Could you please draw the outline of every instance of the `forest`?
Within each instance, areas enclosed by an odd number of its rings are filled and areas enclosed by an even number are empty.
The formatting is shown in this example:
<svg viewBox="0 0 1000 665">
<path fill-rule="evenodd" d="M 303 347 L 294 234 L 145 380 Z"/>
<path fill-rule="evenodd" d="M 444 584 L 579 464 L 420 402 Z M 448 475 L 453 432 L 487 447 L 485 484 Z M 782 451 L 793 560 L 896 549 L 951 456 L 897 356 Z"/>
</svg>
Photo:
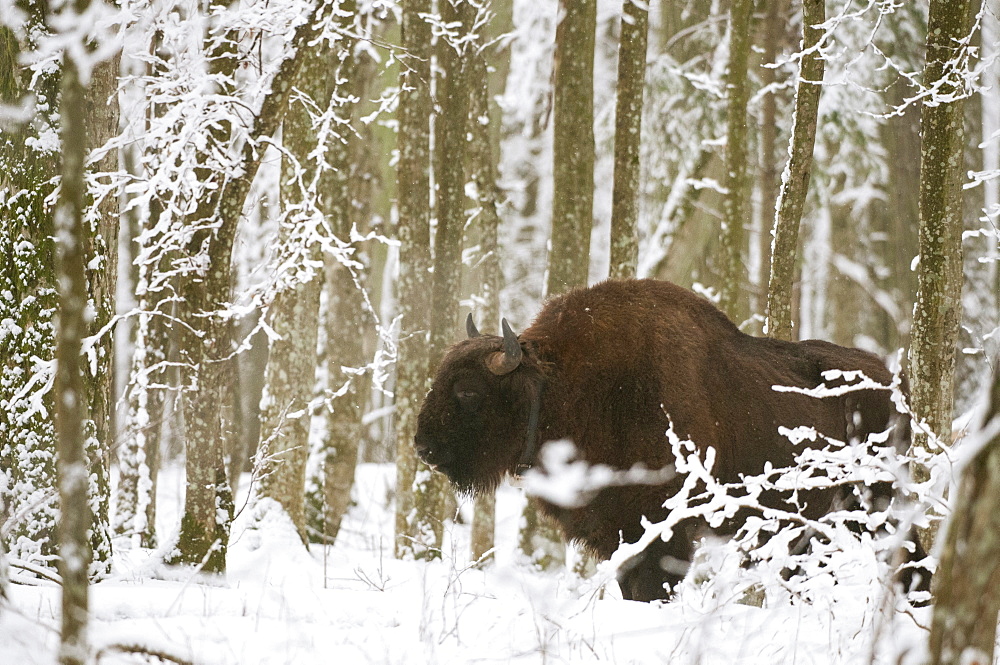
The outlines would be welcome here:
<svg viewBox="0 0 1000 665">
<path fill-rule="evenodd" d="M 989 665 L 996 662 L 1000 564 L 1000 1 L 976 0 L 0 0 L 0 664 L 408 662 L 783 662 Z M 554 445 L 543 449 L 548 473 L 509 479 L 494 492 L 467 497 L 417 457 L 413 443 L 420 406 L 449 346 L 467 337 L 467 316 L 486 334 L 527 328 L 546 300 L 605 279 L 667 279 L 712 302 L 745 333 L 785 340 L 822 339 L 883 357 L 895 377 L 887 390 L 913 438 L 873 458 L 864 446 L 835 441 L 791 467 L 744 479 L 739 492 L 712 479 L 712 461 L 669 430 L 663 440 L 693 484 L 669 501 L 674 520 L 645 526 L 654 540 L 684 517 L 754 513 L 731 540 L 702 539 L 691 571 L 667 604 L 623 601 L 614 574 L 636 547 L 627 542 L 606 562 L 565 541 L 531 498 L 584 491 L 604 476 Z M 776 489 L 864 484 L 891 481 L 896 499 L 867 513 L 844 509 L 816 519 L 768 511 L 754 497 Z M 907 595 L 894 581 L 911 528 L 930 555 L 931 591 Z M 797 429 L 782 434 L 795 443 L 818 434 Z"/>
</svg>

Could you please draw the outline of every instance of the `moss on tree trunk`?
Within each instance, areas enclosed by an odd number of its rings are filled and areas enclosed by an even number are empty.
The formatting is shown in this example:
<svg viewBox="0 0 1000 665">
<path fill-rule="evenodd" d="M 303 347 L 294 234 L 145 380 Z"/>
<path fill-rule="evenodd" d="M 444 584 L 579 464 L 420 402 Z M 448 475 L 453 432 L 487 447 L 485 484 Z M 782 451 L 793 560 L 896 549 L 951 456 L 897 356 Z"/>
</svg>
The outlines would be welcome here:
<svg viewBox="0 0 1000 665">
<path fill-rule="evenodd" d="M 951 438 L 955 360 L 961 314 L 962 262 L 962 186 L 964 158 L 964 93 L 959 78 L 966 67 L 964 39 L 969 36 L 974 2 L 970 0 L 933 0 L 930 5 L 924 83 L 934 90 L 934 98 L 925 100 L 921 114 L 921 158 L 919 205 L 920 227 L 919 231 L 920 251 L 917 300 L 914 310 L 911 347 L 909 353 L 912 408 L 920 425 L 915 429 L 913 445 L 918 448 L 932 448 L 931 437 L 947 443 Z M 926 470 L 918 466 L 913 470 L 918 480 L 926 478 Z"/>
</svg>

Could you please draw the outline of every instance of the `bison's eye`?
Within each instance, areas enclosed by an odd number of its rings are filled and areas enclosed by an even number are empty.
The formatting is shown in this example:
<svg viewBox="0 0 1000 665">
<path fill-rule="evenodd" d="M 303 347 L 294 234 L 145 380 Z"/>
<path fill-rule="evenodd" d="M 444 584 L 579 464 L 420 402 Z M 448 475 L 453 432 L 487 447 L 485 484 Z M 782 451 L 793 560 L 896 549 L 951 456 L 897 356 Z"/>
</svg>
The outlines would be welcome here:
<svg viewBox="0 0 1000 665">
<path fill-rule="evenodd" d="M 482 402 L 482 394 L 472 388 L 461 386 L 456 386 L 454 391 L 455 397 L 460 407 L 465 411 L 476 411 Z"/>
</svg>

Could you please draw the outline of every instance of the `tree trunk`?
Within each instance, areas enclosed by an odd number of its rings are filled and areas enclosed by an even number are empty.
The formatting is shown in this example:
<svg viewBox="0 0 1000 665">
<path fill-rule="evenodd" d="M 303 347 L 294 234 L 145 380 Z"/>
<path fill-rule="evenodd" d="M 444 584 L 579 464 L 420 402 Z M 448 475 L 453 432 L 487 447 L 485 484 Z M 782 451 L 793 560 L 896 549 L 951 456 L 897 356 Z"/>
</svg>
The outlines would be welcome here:
<svg viewBox="0 0 1000 665">
<path fill-rule="evenodd" d="M 590 240 L 593 217 L 594 163 L 593 94 L 593 80 L 597 0 L 560 0 L 554 59 L 553 146 L 554 156 L 553 179 L 554 193 L 552 219 L 551 247 L 548 265 L 547 295 L 552 296 L 587 284 L 588 277 Z"/>
<path fill-rule="evenodd" d="M 136 336 L 129 382 L 128 405 L 128 424 L 123 443 L 118 451 L 120 473 L 116 501 L 116 517 L 114 527 L 115 533 L 137 535 L 141 547 L 152 548 L 156 547 L 156 490 L 159 470 L 167 377 L 165 367 L 169 337 L 167 318 L 169 306 L 162 290 L 148 290 L 154 273 L 161 263 L 141 265 L 137 292 L 142 294 L 139 298 Z M 157 235 L 146 242 L 155 244 Z"/>
<path fill-rule="evenodd" d="M 435 125 L 435 144 L 434 167 L 437 194 L 436 199 L 437 226 L 434 239 L 434 249 L 428 366 L 432 372 L 436 369 L 458 330 L 458 306 L 460 293 L 462 242 L 465 223 L 465 162 L 467 118 L 470 104 L 469 63 L 470 43 L 458 41 L 470 34 L 476 14 L 476 7 L 470 2 L 445 0 L 439 4 L 442 22 L 455 24 L 458 39 L 443 36 L 438 43 L 439 80 L 436 84 L 438 113 Z M 445 475 L 429 472 L 418 474 L 414 492 L 419 534 L 423 534 L 424 558 L 439 558 L 449 485 Z"/>
<path fill-rule="evenodd" d="M 14 70 L 0 73 L 0 103 L 10 104 L 18 100 L 17 85 Z M 15 62 L 17 54 L 16 42 L 12 32 L 8 27 L 4 26 L 0 28 L 0 56 L 6 61 Z M 8 525 L 9 513 L 8 507 L 9 497 L 8 477 L 6 473 L 0 473 L 0 524 Z M 5 600 L 7 596 L 8 578 L 8 570 L 5 552 L 4 538 L 0 535 L 0 600 Z M 0 202 L 0 219 L 6 218 L 4 206 Z M 0 164 L 4 165 L 2 148 L 0 150 Z M 0 276 L 0 285 L 5 285 L 4 276 Z M 0 391 L 0 402 L 6 396 Z M 2 246 L 5 251 L 7 242 L 3 242 Z M 0 424 L 6 425 L 1 417 Z M 6 461 L 1 455 L 0 460 Z M 6 369 L 6 363 L 2 366 Z M 8 356 L 3 354 L 4 359 Z"/>
<path fill-rule="evenodd" d="M 199 279 L 187 275 L 182 282 L 183 316 L 180 337 L 181 355 L 187 368 L 196 372 L 183 387 L 183 405 L 186 430 L 185 443 L 186 455 L 185 500 L 177 546 L 166 562 L 172 564 L 194 564 L 209 573 L 224 573 L 233 502 L 225 465 L 225 446 L 221 418 L 221 406 L 224 402 L 225 387 L 231 380 L 228 358 L 232 350 L 229 324 L 219 319 L 217 312 L 227 302 L 229 290 L 229 256 L 224 246 L 216 245 L 208 254 L 208 274 Z"/>
<path fill-rule="evenodd" d="M 720 298 L 718 307 L 739 325 L 748 315 L 748 304 L 744 293 L 745 269 L 743 260 L 744 228 L 749 208 L 749 182 L 747 168 L 747 106 L 749 95 L 748 67 L 753 0 L 732 0 L 730 11 L 729 38 L 729 59 L 725 75 L 727 95 L 727 132 L 724 179 L 726 190 L 723 201 L 722 256 Z"/>
<path fill-rule="evenodd" d="M 990 363 L 985 360 L 994 356 L 991 342 L 992 333 L 1000 324 L 1000 312 L 996 307 L 998 296 L 991 273 L 995 269 L 996 249 L 1000 244 L 996 236 L 979 236 L 984 231 L 993 229 L 986 220 L 991 210 L 987 207 L 988 183 L 963 189 L 963 258 L 962 321 L 957 347 L 963 351 L 957 354 L 954 387 L 954 413 L 961 414 L 974 410 L 992 377 Z M 984 117 L 984 107 L 992 102 L 988 89 L 993 87 L 990 77 L 996 68 L 990 68 L 989 72 L 983 71 L 978 81 L 979 90 L 966 101 L 964 112 L 966 130 L 964 172 L 979 174 L 987 171 L 986 163 L 991 135 L 987 130 L 990 118 Z M 969 69 L 974 70 L 982 66 L 983 60 L 992 57 L 987 42 L 986 14 L 973 34 L 970 45 L 975 54 L 969 61 Z"/>
<path fill-rule="evenodd" d="M 49 115 L 40 113 L 35 123 L 0 132 L 0 230 L 0 255 L 7 258 L 0 263 L 0 321 L 11 321 L 0 341 L 0 432 L 5 440 L 0 449 L 0 472 L 3 476 L 4 503 L 9 514 L 20 517 L 4 533 L 11 556 L 51 567 L 57 552 L 58 488 L 56 478 L 56 437 L 52 418 L 53 396 L 43 387 L 51 375 L 46 367 L 52 360 L 56 303 L 52 215 L 44 200 L 51 195 L 56 167 L 56 154 L 40 148 L 36 140 L 39 126 L 55 132 L 50 115 L 58 108 L 58 78 L 51 72 L 32 82 L 25 68 L 0 68 L 0 94 L 4 103 L 18 104 L 26 93 L 35 95 L 37 107 L 52 109 Z M 0 51 L 9 62 L 16 63 L 22 48 L 12 30 L 0 26 Z M 45 34 L 40 24 L 45 18 L 36 18 L 29 27 L 34 33 Z"/>
<path fill-rule="evenodd" d="M 965 68 L 959 44 L 970 34 L 974 0 L 932 0 L 929 11 L 923 85 L 937 88 L 935 98 L 925 100 L 921 115 L 921 161 L 919 202 L 920 224 L 920 257 L 918 271 L 918 293 L 914 313 L 910 354 L 911 403 L 918 423 L 914 433 L 913 449 L 930 449 L 932 437 L 946 443 L 951 439 L 955 358 L 961 314 L 962 262 L 962 190 L 964 155 L 964 91 L 954 84 L 963 71 L 955 71 L 956 63 Z M 927 476 L 926 469 L 917 466 L 913 471 L 918 481 Z"/>
<path fill-rule="evenodd" d="M 320 5 L 311 12 L 292 37 L 293 54 L 282 62 L 250 130 L 251 139 L 243 146 L 240 167 L 233 171 L 241 175 L 220 182 L 216 197 L 206 197 L 189 220 L 196 225 L 209 219 L 217 220 L 214 233 L 204 226 L 195 231 L 186 249 L 195 267 L 182 277 L 180 287 L 181 348 L 185 366 L 193 371 L 184 392 L 184 412 L 186 427 L 186 480 L 185 503 L 177 546 L 167 562 L 197 564 L 207 572 L 223 572 L 233 509 L 231 487 L 226 477 L 225 458 L 225 440 L 222 434 L 221 407 L 231 402 L 226 397 L 232 369 L 231 325 L 218 314 L 230 297 L 232 251 L 237 225 L 263 152 L 257 146 L 258 141 L 274 134 L 284 115 L 307 48 L 316 38 Z M 228 175 L 204 173 L 199 177 L 214 178 Z"/>
<path fill-rule="evenodd" d="M 324 442 L 323 465 L 324 518 L 322 528 L 325 542 L 334 542 L 350 504 L 361 440 L 364 435 L 363 419 L 368 379 L 356 372 L 365 362 L 363 330 L 369 322 L 362 291 L 363 266 L 350 267 L 335 259 L 327 259 L 327 366 L 328 388 L 334 395 L 327 414 L 328 426 Z M 358 169 L 354 157 L 359 141 L 349 128 L 347 134 L 331 146 L 328 158 L 332 167 L 323 189 L 327 192 L 325 209 L 337 239 L 348 243 L 357 216 L 354 212 L 352 182 Z M 339 66 L 334 67 L 336 84 L 341 86 L 336 98 L 362 97 L 361 92 L 375 75 L 374 63 L 368 60 L 363 67 L 354 51 L 354 41 L 347 37 L 341 46 Z M 343 17 L 345 32 L 350 32 L 355 10 L 353 2 L 341 6 L 341 11 L 349 11 L 352 15 Z M 353 106 L 342 107 L 341 118 L 351 123 Z"/>
<path fill-rule="evenodd" d="M 550 246 L 546 292 L 548 297 L 586 286 L 588 279 L 590 236 L 593 218 L 594 165 L 593 90 L 596 19 L 596 0 L 560 0 L 554 59 L 554 101 L 553 105 L 554 145 L 552 232 Z M 539 512 L 534 501 L 528 500 L 521 517 L 519 547 L 531 564 L 544 570 L 565 563 L 565 550 L 560 533 L 554 524 Z"/>
<path fill-rule="evenodd" d="M 766 0 L 766 13 L 761 27 L 762 55 L 763 66 L 760 70 L 761 88 L 766 91 L 762 96 L 759 129 L 759 149 L 758 182 L 760 205 L 757 225 L 759 265 L 756 280 L 756 302 L 753 312 L 765 314 L 770 272 L 772 229 L 775 216 L 778 186 L 778 164 L 776 152 L 777 138 L 777 100 L 778 90 L 773 87 L 777 80 L 774 65 L 777 59 L 780 39 L 784 29 L 784 22 L 781 14 L 785 4 L 784 0 Z"/>
<path fill-rule="evenodd" d="M 676 265 L 675 256 L 678 250 L 678 244 L 676 240 L 696 212 L 696 207 L 702 194 L 703 188 L 692 186 L 692 182 L 702 179 L 711 162 L 712 151 L 703 147 L 688 163 L 680 165 L 678 174 L 674 180 L 662 214 L 662 221 L 658 223 L 648 244 L 655 248 L 655 253 L 648 251 L 643 255 L 645 259 L 638 271 L 640 277 L 658 277 L 670 266 Z"/>
<path fill-rule="evenodd" d="M 29 68 L 5 67 L 0 75 L 0 95 L 5 103 L 19 103 L 24 94 L 33 94 L 38 112 L 30 124 L 0 131 L 0 256 L 7 257 L 0 269 L 0 320 L 11 321 L 0 341 L 0 357 L 3 368 L 0 390 L 0 473 L 4 474 L 2 501 L 17 519 L 6 534 L 15 556 L 42 565 L 52 566 L 57 544 L 57 521 L 60 506 L 56 464 L 58 446 L 54 420 L 54 396 L 47 386 L 55 347 L 53 317 L 57 306 L 53 215 L 45 200 L 52 194 L 57 169 L 57 154 L 35 140 L 40 132 L 65 132 L 65 126 L 56 125 L 59 103 L 60 71 L 55 67 L 35 77 Z M 80 426 L 87 448 L 89 490 L 83 500 L 89 504 L 92 570 L 93 575 L 105 574 L 111 554 L 107 507 L 108 473 L 102 442 L 96 438 L 93 420 L 88 419 Z M 7 63 L 17 63 L 21 48 L 11 30 L 0 28 L 0 53 Z M 27 49 L 36 48 L 30 40 L 46 35 L 47 7 L 39 6 L 29 19 Z M 69 81 L 81 95 L 76 108 L 86 108 L 86 92 L 72 74 Z M 82 124 L 79 140 L 86 140 L 84 133 L 92 120 L 85 112 L 72 120 Z M 95 243 L 94 232 L 84 228 L 80 252 Z M 88 391 L 86 371 L 81 396 L 88 406 L 97 391 Z M 108 260 L 95 262 L 95 278 L 102 275 Z M 103 305 L 113 307 L 113 295 L 104 291 Z M 95 352 L 99 370 L 105 360 L 98 347 Z M 106 405 L 111 404 L 107 394 L 95 397 Z M 101 65 L 94 74 L 108 74 Z"/>
<path fill-rule="evenodd" d="M 821 87 L 825 66 L 818 49 L 824 32 L 819 27 L 825 20 L 825 0 L 803 0 L 803 39 L 792 131 L 789 146 L 789 158 L 782 176 L 782 183 L 775 214 L 773 247 L 771 254 L 771 270 L 768 286 L 767 318 L 765 324 L 765 334 L 777 339 L 790 340 L 794 339 L 792 319 L 792 294 L 794 286 L 799 227 L 808 191 L 817 128 Z"/>
<path fill-rule="evenodd" d="M 882 256 L 887 268 L 885 278 L 877 283 L 877 287 L 893 295 L 905 314 L 911 312 L 917 288 L 917 273 L 911 268 L 914 257 L 919 253 L 918 229 L 913 220 L 919 219 L 920 123 L 920 107 L 911 103 L 898 115 L 888 119 L 880 129 L 880 140 L 886 151 L 886 206 L 876 231 L 884 233 L 886 238 Z M 882 349 L 895 349 L 908 346 L 909 316 L 895 317 L 884 311 L 877 316 L 882 321 L 875 332 L 875 337 Z M 894 83 L 885 92 L 885 102 L 888 107 L 903 107 L 905 99 L 916 93 L 916 86 L 902 79 Z"/>
<path fill-rule="evenodd" d="M 279 275 L 279 282 L 291 278 L 292 283 L 277 292 L 270 308 L 270 325 L 280 338 L 271 338 L 262 405 L 260 439 L 258 451 L 261 467 L 259 498 L 271 498 L 283 507 L 305 543 L 305 486 L 315 374 L 320 298 L 323 282 L 321 253 L 315 239 L 320 230 L 315 222 L 322 210 L 311 191 L 319 176 L 318 166 L 312 154 L 317 148 L 311 113 L 311 107 L 326 108 L 332 91 L 326 82 L 331 53 L 327 46 L 314 45 L 306 49 L 297 87 L 311 102 L 297 101 L 289 106 L 283 122 L 282 141 L 289 155 L 282 163 L 281 197 L 284 211 L 276 266 L 297 265 L 293 275 Z"/>
<path fill-rule="evenodd" d="M 85 239 L 85 255 L 88 268 L 88 293 L 96 314 L 89 327 L 89 334 L 94 335 L 108 325 L 115 313 L 115 296 L 117 283 L 119 218 L 117 196 L 109 195 L 97 203 L 98 219 Z M 85 118 L 88 134 L 88 152 L 98 149 L 119 132 L 118 77 L 120 66 L 120 54 L 94 66 L 86 96 Z M 107 512 L 107 469 L 110 459 L 110 448 L 115 438 L 114 430 L 112 382 L 113 370 L 113 335 L 108 331 L 96 343 L 93 352 L 92 372 L 85 373 L 90 399 L 90 411 L 102 449 L 102 464 L 105 468 L 104 497 L 105 504 L 103 510 Z M 118 170 L 118 150 L 110 150 L 91 168 L 98 173 L 112 173 Z"/>
<path fill-rule="evenodd" d="M 6 554 L 6 549 L 3 538 L 0 538 L 0 608 L 7 599 L 7 589 L 9 585 L 9 572 Z M 7 487 L 6 484 L 7 480 L 6 475 L 0 474 L 0 524 L 8 525 L 9 514 L 6 504 Z"/>
<path fill-rule="evenodd" d="M 365 313 L 363 295 L 351 269 L 335 261 L 328 261 L 328 295 L 327 330 L 332 334 L 328 337 L 327 370 L 330 381 L 329 387 L 337 396 L 333 398 L 324 445 L 323 483 L 325 510 L 323 530 L 325 542 L 332 543 L 337 538 L 341 523 L 349 508 L 361 441 L 364 435 L 363 421 L 366 389 L 370 385 L 365 376 L 356 373 L 356 369 L 364 364 L 363 330 L 370 318 Z"/>
<path fill-rule="evenodd" d="M 935 578 L 936 596 L 929 645 L 931 665 L 989 665 L 993 664 L 1000 608 L 1000 370 L 994 373 L 987 414 L 980 429 L 980 436 L 991 436 L 964 469 L 954 502 L 954 511 L 949 520 L 943 553 Z"/>
<path fill-rule="evenodd" d="M 156 249 L 162 244 L 162 234 L 155 231 L 162 212 L 161 205 L 154 196 L 145 219 L 135 208 L 126 213 L 129 227 L 130 270 L 139 312 L 135 321 L 134 344 L 128 386 L 128 412 L 123 440 L 119 448 L 119 481 L 116 496 L 116 516 L 113 528 L 114 533 L 137 535 L 140 547 L 156 548 L 156 492 L 161 453 L 168 375 L 166 368 L 170 339 L 171 300 L 167 298 L 161 276 L 169 273 L 169 260 Z M 124 151 L 125 169 L 138 177 L 138 147 L 130 147 Z M 147 104 L 146 120 L 147 129 L 156 111 L 153 104 Z M 147 64 L 146 76 L 155 76 L 159 73 L 157 65 Z M 159 36 L 154 36 L 149 47 L 150 53 L 155 53 L 159 45 Z"/>
<path fill-rule="evenodd" d="M 624 0 L 620 37 L 615 125 L 613 198 L 612 206 L 610 263 L 609 276 L 613 278 L 635 277 L 638 263 L 638 208 L 640 189 L 640 160 L 641 126 L 649 18 L 648 4 L 634 0 Z"/>
<path fill-rule="evenodd" d="M 396 461 L 395 557 L 412 558 L 423 553 L 418 538 L 413 488 L 419 463 L 413 445 L 418 409 L 428 387 L 428 335 L 430 324 L 430 149 L 430 51 L 431 29 L 422 16 L 431 13 L 431 0 L 408 0 L 403 3 L 401 33 L 403 50 L 410 56 L 402 60 L 400 82 L 397 179 L 399 216 L 400 268 L 398 291 L 400 330 L 397 351 L 395 398 Z"/>
<path fill-rule="evenodd" d="M 87 126 L 85 117 L 70 110 L 82 108 L 86 100 L 86 91 L 71 55 L 64 58 L 61 76 L 61 144 L 62 162 L 59 198 L 53 215 L 58 241 L 56 245 L 56 268 L 59 302 L 55 352 L 56 370 L 54 383 L 55 419 L 58 448 L 59 499 L 62 507 L 59 523 L 60 570 L 62 595 L 60 663 L 64 665 L 82 665 L 89 661 L 87 633 L 88 615 L 88 571 L 92 556 L 88 533 L 92 520 L 88 491 L 90 471 L 87 456 L 88 406 L 81 355 L 82 341 L 88 332 L 84 314 L 88 302 L 85 254 L 84 209 L 86 195 L 85 170 Z M 78 11 L 87 7 L 78 2 L 74 9 Z"/>
<path fill-rule="evenodd" d="M 88 200 L 88 205 L 96 209 L 99 217 L 85 233 L 84 249 L 89 301 L 95 314 L 88 327 L 88 335 L 93 336 L 104 331 L 88 354 L 88 367 L 84 374 L 95 437 L 88 451 L 92 487 L 90 497 L 94 523 L 91 535 L 95 573 L 104 574 L 110 571 L 112 552 L 109 515 L 111 450 L 116 438 L 113 385 L 114 365 L 114 327 L 109 325 L 116 311 L 119 218 L 117 197 L 109 194 L 96 203 Z M 87 138 L 87 153 L 100 148 L 119 132 L 118 75 L 120 67 L 120 53 L 95 65 L 85 95 Z M 99 173 L 113 173 L 118 171 L 118 150 L 110 150 L 90 168 Z"/>
<path fill-rule="evenodd" d="M 497 207 L 500 194 L 496 183 L 497 175 L 491 133 L 497 122 L 491 117 L 489 80 L 485 53 L 480 50 L 471 60 L 470 85 L 479 84 L 473 95 L 468 124 L 471 141 L 469 148 L 469 159 L 478 197 L 478 221 L 480 256 L 480 293 L 483 305 L 477 318 L 484 330 L 492 335 L 500 327 L 500 293 L 502 278 L 498 241 L 499 217 Z M 482 563 L 491 562 L 495 539 L 495 490 L 476 495 L 470 541 L 470 553 L 472 561 Z"/>
</svg>

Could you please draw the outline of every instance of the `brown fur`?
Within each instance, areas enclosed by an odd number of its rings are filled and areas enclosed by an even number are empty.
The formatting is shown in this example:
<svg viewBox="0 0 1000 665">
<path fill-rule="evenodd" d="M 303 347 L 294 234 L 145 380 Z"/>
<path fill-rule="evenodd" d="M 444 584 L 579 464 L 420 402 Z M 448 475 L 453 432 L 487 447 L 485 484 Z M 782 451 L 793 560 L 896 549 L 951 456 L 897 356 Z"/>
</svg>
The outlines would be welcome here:
<svg viewBox="0 0 1000 665">
<path fill-rule="evenodd" d="M 709 302 L 669 282 L 649 280 L 609 281 L 551 299 L 519 339 L 524 355 L 521 365 L 509 375 L 496 376 L 487 370 L 485 358 L 502 347 L 502 337 L 482 336 L 457 343 L 446 355 L 420 413 L 415 443 L 421 457 L 448 475 L 459 488 L 472 492 L 496 486 L 506 473 L 513 473 L 525 448 L 532 397 L 542 390 L 538 432 L 539 441 L 573 440 L 582 459 L 624 470 L 640 464 L 652 470 L 674 463 L 665 434 L 671 422 L 677 435 L 691 439 L 701 451 L 713 446 L 718 456 L 713 473 L 723 482 L 736 482 L 741 474 L 759 474 L 769 461 L 775 468 L 793 465 L 797 448 L 778 433 L 778 427 L 812 426 L 825 435 L 843 441 L 887 429 L 894 413 L 887 391 L 866 390 L 823 399 L 771 390 L 774 385 L 814 388 L 823 382 L 822 372 L 829 369 L 862 370 L 870 378 L 887 385 L 893 378 L 880 359 L 869 353 L 814 340 L 792 343 L 745 335 Z M 603 489 L 584 509 L 565 509 L 542 502 L 543 509 L 559 523 L 568 538 L 580 541 L 601 558 L 609 558 L 621 541 L 634 542 L 642 535 L 641 516 L 656 522 L 666 517 L 662 504 L 681 483 L 680 478 L 661 486 L 636 485 Z M 662 571 L 663 557 L 690 562 L 695 534 L 706 526 L 688 520 L 668 542 L 653 545 L 648 556 L 624 567 L 620 578 L 625 596 L 640 599 L 667 597 L 663 583 L 675 584 L 684 575 Z M 830 491 L 805 494 L 805 514 L 814 518 L 825 514 L 839 497 Z"/>
</svg>

